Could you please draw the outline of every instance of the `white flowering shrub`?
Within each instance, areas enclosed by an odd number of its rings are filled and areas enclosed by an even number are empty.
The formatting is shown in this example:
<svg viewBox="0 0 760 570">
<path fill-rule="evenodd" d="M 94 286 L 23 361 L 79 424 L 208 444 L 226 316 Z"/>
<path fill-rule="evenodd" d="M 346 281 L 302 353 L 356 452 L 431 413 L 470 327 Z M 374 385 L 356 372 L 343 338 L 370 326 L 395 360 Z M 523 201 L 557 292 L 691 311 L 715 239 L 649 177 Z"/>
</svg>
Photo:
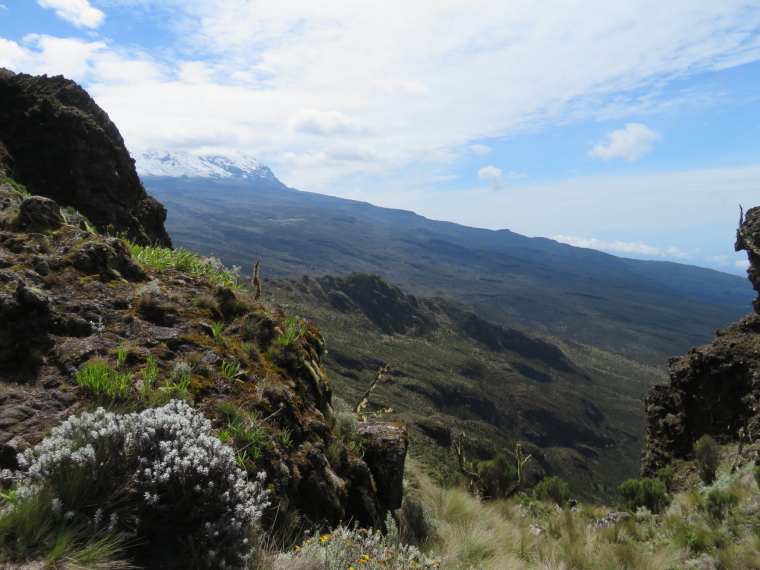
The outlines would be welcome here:
<svg viewBox="0 0 760 570">
<path fill-rule="evenodd" d="M 324 570 L 434 570 L 441 563 L 429 557 L 417 548 L 401 542 L 396 524 L 389 514 L 386 523 L 388 531 L 385 536 L 379 531 L 340 526 L 328 533 L 313 539 L 308 539 L 299 546 L 295 546 L 294 552 L 278 555 L 281 561 L 291 560 L 314 561 Z"/>
<path fill-rule="evenodd" d="M 254 549 L 250 542 L 251 532 L 267 504 L 267 491 L 263 489 L 263 474 L 253 483 L 249 482 L 245 472 L 237 468 L 234 452 L 212 435 L 210 422 L 184 402 L 172 401 L 162 407 L 123 415 L 105 412 L 102 408 L 67 420 L 36 447 L 18 456 L 23 475 L 19 502 L 43 488 L 52 490 L 52 515 L 66 523 L 130 537 L 145 556 L 171 558 L 181 568 L 239 568 L 245 566 Z"/>
</svg>

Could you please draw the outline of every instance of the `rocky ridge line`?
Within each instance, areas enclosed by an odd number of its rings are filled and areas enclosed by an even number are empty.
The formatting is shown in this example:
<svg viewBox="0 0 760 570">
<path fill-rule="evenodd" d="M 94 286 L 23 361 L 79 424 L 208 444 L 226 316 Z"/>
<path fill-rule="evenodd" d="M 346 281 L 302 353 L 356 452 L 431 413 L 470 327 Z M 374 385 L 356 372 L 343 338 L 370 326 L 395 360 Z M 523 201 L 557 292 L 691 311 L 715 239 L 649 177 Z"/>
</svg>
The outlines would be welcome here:
<svg viewBox="0 0 760 570">
<path fill-rule="evenodd" d="M 692 349 L 687 355 L 669 359 L 670 376 L 667 382 L 653 387 L 646 396 L 647 430 L 642 463 L 642 476 L 653 476 L 658 469 L 675 461 L 693 459 L 693 444 L 706 433 L 722 444 L 738 442 L 741 429 L 749 442 L 760 439 L 760 296 L 753 301 L 755 312 L 726 328 L 716 331 L 716 338 L 711 344 Z M 735 247 L 737 251 L 747 251 L 750 263 L 748 277 L 756 291 L 760 294 L 760 207 L 754 207 L 740 220 Z"/>
</svg>

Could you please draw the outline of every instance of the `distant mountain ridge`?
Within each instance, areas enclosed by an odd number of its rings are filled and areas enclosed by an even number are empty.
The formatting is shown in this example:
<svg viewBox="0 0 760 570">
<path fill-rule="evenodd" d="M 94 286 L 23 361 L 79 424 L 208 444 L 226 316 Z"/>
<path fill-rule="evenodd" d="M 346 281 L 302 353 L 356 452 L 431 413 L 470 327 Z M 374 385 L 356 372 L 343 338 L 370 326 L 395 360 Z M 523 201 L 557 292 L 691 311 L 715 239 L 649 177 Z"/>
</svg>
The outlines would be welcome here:
<svg viewBox="0 0 760 570">
<path fill-rule="evenodd" d="M 264 277 L 283 278 L 330 275 L 337 277 L 356 272 L 375 273 L 413 295 L 445 297 L 493 322 L 512 327 L 526 327 L 611 351 L 645 362 L 663 365 L 668 357 L 710 341 L 716 329 L 737 320 L 749 310 L 753 290 L 746 279 L 708 269 L 669 262 L 626 259 L 595 250 L 575 247 L 544 238 L 531 238 L 506 230 L 494 231 L 427 219 L 412 212 L 378 207 L 371 204 L 296 190 L 270 179 L 250 179 L 151 176 L 143 179 L 148 190 L 169 208 L 167 224 L 176 244 L 207 255 L 213 252 L 227 263 L 249 268 L 261 261 Z"/>
<path fill-rule="evenodd" d="M 248 154 L 240 153 L 236 156 L 202 155 L 194 155 L 184 151 L 177 151 L 171 152 L 154 149 L 150 149 L 135 156 L 136 168 L 139 175 L 146 177 L 201 178 L 251 180 L 260 180 L 284 186 L 274 175 L 270 169 Z"/>
</svg>

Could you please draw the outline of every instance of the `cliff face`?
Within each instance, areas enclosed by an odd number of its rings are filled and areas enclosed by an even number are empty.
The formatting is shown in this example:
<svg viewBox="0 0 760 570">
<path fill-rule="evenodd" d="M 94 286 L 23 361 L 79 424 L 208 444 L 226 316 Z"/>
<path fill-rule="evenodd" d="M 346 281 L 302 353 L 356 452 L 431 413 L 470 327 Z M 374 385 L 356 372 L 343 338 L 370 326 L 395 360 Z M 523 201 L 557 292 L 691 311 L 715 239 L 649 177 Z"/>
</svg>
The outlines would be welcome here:
<svg viewBox="0 0 760 570">
<path fill-rule="evenodd" d="M 0 168 L 1 178 L 9 177 L 26 186 L 31 193 L 51 198 L 62 206 L 71 206 L 86 216 L 99 230 L 125 234 L 131 239 L 140 243 L 158 243 L 171 247 L 171 241 L 164 227 L 166 212 L 162 205 L 146 193 L 139 179 L 120 133 L 108 116 L 80 86 L 64 77 L 31 76 L 0 69 Z"/>
<path fill-rule="evenodd" d="M 646 396 L 647 430 L 642 466 L 642 475 L 650 476 L 673 459 L 690 459 L 693 455 L 693 444 L 706 433 L 723 444 L 739 440 L 739 429 L 745 429 L 750 440 L 760 438 L 760 313 L 760 296 L 752 302 L 756 312 L 747 316 L 739 322 L 716 332 L 716 337 L 712 344 L 692 349 L 687 355 L 669 359 L 670 377 L 667 382 L 653 387 Z M 736 251 L 747 251 L 750 262 L 748 276 L 756 291 L 760 292 L 760 206 L 748 211 L 737 231 Z"/>
</svg>

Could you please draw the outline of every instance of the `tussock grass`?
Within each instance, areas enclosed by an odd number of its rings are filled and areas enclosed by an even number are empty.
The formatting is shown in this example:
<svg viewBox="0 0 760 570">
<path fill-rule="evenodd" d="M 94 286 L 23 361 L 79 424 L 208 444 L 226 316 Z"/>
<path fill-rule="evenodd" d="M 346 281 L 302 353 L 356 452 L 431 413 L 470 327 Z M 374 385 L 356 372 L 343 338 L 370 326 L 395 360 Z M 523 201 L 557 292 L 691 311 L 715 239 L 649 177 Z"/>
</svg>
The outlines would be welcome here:
<svg viewBox="0 0 760 570">
<path fill-rule="evenodd" d="M 100 359 L 93 359 L 86 364 L 83 368 L 76 376 L 76 380 L 77 384 L 84 387 L 90 391 L 96 396 L 101 396 L 116 399 L 123 399 L 128 397 L 132 386 L 132 374 L 119 372 L 111 367 L 104 361 Z"/>
<path fill-rule="evenodd" d="M 760 510 L 760 494 L 749 465 L 732 476 L 719 477 L 711 488 L 702 486 L 673 497 L 671 505 L 659 516 L 642 510 L 616 523 L 603 520 L 612 509 L 600 506 L 582 505 L 570 508 L 524 496 L 506 500 L 480 501 L 461 488 L 440 488 L 422 475 L 422 468 L 411 459 L 406 467 L 419 480 L 418 489 L 422 503 L 433 522 L 434 531 L 425 544 L 431 556 L 442 561 L 441 568 L 455 570 L 483 567 L 487 570 L 535 569 L 592 570 L 663 570 L 702 565 L 729 570 L 760 568 L 760 526 L 757 521 Z M 716 517 L 708 497 L 719 492 L 732 494 L 731 506 Z"/>
<path fill-rule="evenodd" d="M 160 272 L 172 269 L 182 270 L 197 276 L 206 276 L 211 282 L 224 285 L 233 290 L 239 290 L 243 288 L 243 284 L 239 283 L 240 267 L 226 268 L 218 258 L 199 256 L 192 252 L 181 248 L 174 249 L 158 246 L 142 246 L 125 239 L 124 240 L 133 258 L 142 264 L 153 268 Z"/>
</svg>

